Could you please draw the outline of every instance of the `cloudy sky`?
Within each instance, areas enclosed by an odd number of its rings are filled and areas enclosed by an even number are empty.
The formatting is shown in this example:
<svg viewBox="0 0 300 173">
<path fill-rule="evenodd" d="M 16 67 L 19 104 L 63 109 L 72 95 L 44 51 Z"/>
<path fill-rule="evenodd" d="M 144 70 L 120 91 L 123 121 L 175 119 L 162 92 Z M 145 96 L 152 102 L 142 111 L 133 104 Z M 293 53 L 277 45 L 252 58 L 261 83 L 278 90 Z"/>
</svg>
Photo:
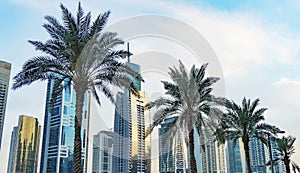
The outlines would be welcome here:
<svg viewBox="0 0 300 173">
<path fill-rule="evenodd" d="M 167 80 L 167 67 L 178 63 L 179 58 L 188 68 L 193 64 L 209 63 L 209 75 L 222 77 L 216 88 L 216 94 L 225 96 L 240 103 L 244 96 L 252 99 L 261 98 L 261 106 L 269 108 L 266 114 L 266 121 L 275 125 L 286 131 L 287 134 L 299 138 L 296 142 L 296 153 L 294 157 L 294 161 L 300 161 L 300 118 L 299 114 L 300 102 L 300 24 L 298 20 L 300 13 L 300 2 L 296 0 L 280 0 L 276 1 L 268 0 L 263 1 L 257 0 L 236 1 L 232 0 L 162 1 L 141 2 L 137 0 L 113 0 L 109 2 L 94 0 L 81 2 L 85 11 L 91 11 L 93 17 L 107 10 L 112 11 L 107 30 L 117 31 L 123 39 L 131 43 L 131 50 L 134 55 L 132 61 L 141 65 L 146 82 L 143 87 L 152 98 L 162 93 L 160 79 Z M 41 25 L 46 22 L 43 17 L 47 15 L 56 16 L 59 20 L 61 16 L 59 4 L 62 3 L 75 13 L 77 5 L 74 0 L 64 1 L 45 0 L 41 3 L 37 0 L 1 0 L 0 7 L 0 19 L 1 23 L 0 32 L 0 59 L 12 63 L 12 76 L 16 74 L 26 60 L 41 53 L 35 51 L 32 46 L 28 44 L 27 40 L 39 40 L 44 41 L 49 38 Z M 38 118 L 41 124 L 43 124 L 46 88 L 46 82 L 39 82 L 16 91 L 9 90 L 2 148 L 0 152 L 0 172 L 5 172 L 7 164 L 9 146 L 11 133 L 13 126 L 17 125 L 18 116 L 22 114 L 30 115 Z M 113 107 L 104 99 L 102 108 L 93 105 L 91 129 L 91 135 L 102 129 L 112 128 Z"/>
</svg>

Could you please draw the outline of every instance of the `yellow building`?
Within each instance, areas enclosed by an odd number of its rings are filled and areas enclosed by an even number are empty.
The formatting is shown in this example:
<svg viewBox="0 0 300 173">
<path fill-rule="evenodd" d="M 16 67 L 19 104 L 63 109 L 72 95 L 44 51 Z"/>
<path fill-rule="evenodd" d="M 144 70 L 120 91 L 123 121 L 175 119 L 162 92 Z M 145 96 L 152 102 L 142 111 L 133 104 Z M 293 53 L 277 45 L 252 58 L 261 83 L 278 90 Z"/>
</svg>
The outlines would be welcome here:
<svg viewBox="0 0 300 173">
<path fill-rule="evenodd" d="M 116 107 L 114 121 L 114 129 L 113 148 L 112 171 L 118 173 L 122 172 L 135 173 L 151 173 L 151 142 L 150 135 L 145 138 L 146 130 L 150 128 L 150 117 L 149 110 L 144 108 L 149 102 L 148 96 L 145 92 L 141 90 L 141 82 L 133 79 L 133 84 L 138 91 L 139 92 L 138 96 L 132 93 L 129 89 L 125 88 L 123 92 L 117 93 L 116 98 Z M 140 66 L 136 64 L 130 63 L 128 61 L 127 65 L 136 72 L 140 73 Z"/>
<path fill-rule="evenodd" d="M 39 123 L 37 118 L 30 117 L 25 115 L 20 115 L 17 130 L 15 147 L 12 148 L 15 149 L 14 160 L 14 164 L 13 171 L 11 172 L 20 173 L 36 173 L 37 171 L 37 164 L 39 151 L 40 135 L 40 131 L 41 127 Z"/>
<path fill-rule="evenodd" d="M 151 158 L 151 142 L 150 135 L 148 135 L 145 139 L 146 130 L 151 128 L 150 127 L 150 119 L 149 110 L 145 110 L 145 106 L 149 101 L 148 96 L 145 91 L 140 91 L 139 93 L 139 97 L 135 96 L 134 94 L 130 93 L 131 103 L 131 110 L 130 108 L 131 116 L 131 127 L 132 137 L 131 142 L 132 146 L 131 151 L 131 158 L 132 156 L 131 163 L 132 167 L 131 171 L 134 172 L 150 172 Z"/>
</svg>

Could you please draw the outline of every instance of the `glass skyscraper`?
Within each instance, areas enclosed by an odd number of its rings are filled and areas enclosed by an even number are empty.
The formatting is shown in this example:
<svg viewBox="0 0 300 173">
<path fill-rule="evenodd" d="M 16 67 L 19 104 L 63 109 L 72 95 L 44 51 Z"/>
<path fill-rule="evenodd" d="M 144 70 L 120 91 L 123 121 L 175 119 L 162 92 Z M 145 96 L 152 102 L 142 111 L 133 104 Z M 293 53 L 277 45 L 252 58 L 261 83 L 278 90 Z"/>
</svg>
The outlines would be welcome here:
<svg viewBox="0 0 300 173">
<path fill-rule="evenodd" d="M 17 141 L 18 133 L 18 127 L 16 126 L 17 127 L 13 127 L 13 129 L 11 137 L 10 149 L 9 156 L 7 171 L 7 173 L 14 173 L 15 161 L 16 154 L 15 156 L 16 150 Z"/>
<path fill-rule="evenodd" d="M 275 140 L 276 139 L 272 137 L 268 140 L 270 140 L 271 148 L 272 158 L 273 160 L 279 157 L 279 151 L 276 149 L 277 147 Z M 283 161 L 280 161 L 276 162 L 273 166 L 274 173 L 286 173 L 286 171 L 285 166 Z M 270 155 L 269 148 L 267 147 L 265 147 L 266 159 L 267 163 L 270 159 Z M 271 166 L 269 166 L 268 165 L 266 173 L 267 172 L 268 173 L 272 173 L 271 170 Z"/>
<path fill-rule="evenodd" d="M 11 68 L 11 64 L 3 61 L 0 61 L 0 148 L 1 150 L 2 138 L 3 130 L 5 117 L 5 113 L 6 107 L 7 97 L 9 85 L 10 74 Z"/>
<path fill-rule="evenodd" d="M 172 117 L 170 118 L 165 119 L 158 131 L 159 135 L 159 172 L 162 173 L 166 173 L 170 172 L 170 173 L 175 171 L 174 160 L 173 148 L 171 145 L 173 140 L 175 136 L 169 136 L 165 134 L 170 130 L 172 124 L 176 121 L 177 117 Z"/>
<path fill-rule="evenodd" d="M 219 144 L 215 141 L 213 133 L 211 130 L 208 129 L 204 131 L 202 135 L 204 136 L 199 139 L 200 140 L 200 144 L 204 146 L 200 147 L 199 146 L 200 150 L 202 159 L 202 172 L 205 173 L 225 173 L 226 171 L 226 158 L 225 149 L 224 145 L 220 144 Z"/>
<path fill-rule="evenodd" d="M 93 147 L 93 158 L 92 169 L 92 173 L 112 173 L 112 162 L 113 142 L 113 132 L 111 131 L 107 131 L 103 130 L 95 135 L 94 134 Z"/>
<path fill-rule="evenodd" d="M 18 126 L 14 128 L 12 135 L 11 145 L 9 159 L 8 171 L 14 173 L 36 173 L 37 171 L 38 156 L 39 152 L 40 134 L 40 129 L 41 127 L 37 119 L 37 118 L 30 117 L 25 115 L 21 115 L 19 118 Z"/>
<path fill-rule="evenodd" d="M 119 92 L 116 97 L 116 105 L 114 121 L 114 128 L 113 151 L 113 171 L 111 172 L 118 173 L 128 172 L 131 173 L 151 173 L 151 146 L 150 135 L 145 138 L 146 131 L 150 126 L 150 119 L 149 110 L 145 109 L 145 106 L 148 102 L 148 98 L 147 94 L 143 91 L 141 91 L 141 82 L 133 79 L 133 84 L 138 91 L 140 96 L 134 94 L 127 88 L 124 89 L 124 92 Z M 140 73 L 140 66 L 129 62 L 127 62 L 127 65 L 136 72 Z"/>
<path fill-rule="evenodd" d="M 66 172 L 71 173 L 73 172 L 73 161 L 74 137 L 75 133 L 74 129 L 75 113 L 76 93 L 72 86 L 66 86 L 61 94 L 59 94 L 54 104 L 53 109 L 50 110 L 50 105 L 49 105 L 52 94 L 54 90 L 54 80 L 48 80 L 47 91 L 44 125 L 41 158 L 40 173 L 62 173 Z M 84 172 L 86 172 L 87 166 L 88 142 L 88 132 L 89 120 L 90 110 L 89 112 L 90 104 L 90 94 L 86 92 L 84 99 L 82 122 L 81 134 L 82 140 L 82 163 Z M 63 84 L 67 84 L 66 80 Z"/>
<path fill-rule="evenodd" d="M 230 140 L 227 140 L 226 143 L 226 154 L 227 168 L 227 172 L 230 173 L 241 173 L 246 172 L 245 170 L 244 163 L 243 159 L 244 160 L 243 156 L 241 152 L 242 152 L 240 143 L 241 144 L 240 140 L 236 140 L 235 144 L 234 141 Z"/>
<path fill-rule="evenodd" d="M 183 138 L 183 131 L 182 133 L 178 131 L 176 133 L 172 133 L 171 131 L 176 129 L 172 129 L 172 125 L 173 125 L 177 118 L 176 115 L 175 117 L 171 117 L 164 120 L 164 121 L 159 129 L 159 169 L 160 173 L 183 173 L 188 172 L 188 162 L 187 157 L 188 157 L 187 153 L 186 143 L 184 139 Z"/>
<path fill-rule="evenodd" d="M 257 138 L 253 137 L 251 138 L 250 139 L 249 145 L 250 151 L 249 149 L 250 158 L 251 168 L 253 173 L 266 173 L 266 155 L 265 150 L 266 146 Z"/>
</svg>

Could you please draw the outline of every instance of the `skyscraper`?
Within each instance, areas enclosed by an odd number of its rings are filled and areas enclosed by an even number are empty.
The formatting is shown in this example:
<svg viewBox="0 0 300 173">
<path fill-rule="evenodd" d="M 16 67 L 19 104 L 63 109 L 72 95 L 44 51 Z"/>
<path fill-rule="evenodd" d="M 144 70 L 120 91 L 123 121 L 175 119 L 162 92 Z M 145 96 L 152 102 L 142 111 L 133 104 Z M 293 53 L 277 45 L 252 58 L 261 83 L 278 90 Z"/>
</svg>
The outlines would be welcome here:
<svg viewBox="0 0 300 173">
<path fill-rule="evenodd" d="M 226 151 L 225 146 L 224 144 L 218 144 L 216 141 L 215 143 L 216 149 L 217 171 L 219 173 L 226 173 L 227 171 L 226 155 Z"/>
<path fill-rule="evenodd" d="M 171 117 L 166 119 L 165 119 L 160 128 L 159 129 L 159 169 L 160 173 L 176 173 L 178 172 L 183 173 L 188 171 L 188 165 L 186 143 L 183 139 L 183 134 L 179 132 L 174 133 L 170 132 L 175 129 L 171 129 L 172 125 L 176 121 L 177 117 Z"/>
<path fill-rule="evenodd" d="M 37 171 L 38 156 L 39 152 L 40 134 L 40 129 L 41 127 L 37 119 L 37 118 L 30 117 L 25 115 L 21 115 L 19 118 L 18 126 L 14 128 L 12 135 L 13 138 L 11 142 L 8 170 L 9 171 L 13 173 L 36 173 Z"/>
<path fill-rule="evenodd" d="M 134 94 L 127 88 L 124 89 L 124 92 L 119 92 L 116 97 L 116 105 L 114 121 L 114 128 L 113 151 L 113 172 L 120 173 L 118 172 L 142 173 L 146 173 L 151 172 L 151 146 L 150 135 L 145 138 L 146 131 L 150 126 L 150 119 L 149 110 L 145 109 L 145 107 L 148 102 L 148 97 L 145 91 L 141 91 L 141 82 L 137 80 L 133 79 L 133 84 L 138 91 L 140 96 Z M 139 65 L 128 62 L 127 61 L 127 65 L 136 72 L 140 73 L 140 67 Z"/>
<path fill-rule="evenodd" d="M 171 146 L 173 139 L 175 136 L 168 135 L 167 133 L 170 129 L 170 126 L 176 121 L 177 117 L 173 117 L 165 119 L 158 131 L 159 135 L 159 172 L 161 173 L 174 172 L 175 170 L 174 161 L 173 157 L 174 159 L 173 147 Z"/>
<path fill-rule="evenodd" d="M 17 139 L 18 135 L 18 127 L 16 126 L 17 127 L 13 127 L 13 129 L 11 137 L 10 149 L 9 156 L 7 171 L 7 173 L 12 173 L 14 172 L 16 152 Z"/>
<path fill-rule="evenodd" d="M 52 92 L 57 88 L 54 88 L 54 80 L 48 80 L 47 91 L 45 114 L 44 123 L 43 140 L 42 145 L 40 173 L 59 173 L 64 172 L 73 173 L 73 163 L 74 137 L 75 133 L 74 128 L 76 95 L 75 91 L 72 86 L 67 85 L 64 89 L 61 94 L 59 94 L 51 110 L 49 104 L 52 96 Z M 82 123 L 81 133 L 82 143 L 82 159 L 83 169 L 85 173 L 87 166 L 88 136 L 88 131 L 90 111 L 89 112 L 90 104 L 90 93 L 85 93 L 83 108 Z M 65 84 L 69 83 L 66 80 L 64 83 Z"/>
<path fill-rule="evenodd" d="M 238 139 L 235 144 L 232 140 L 228 140 L 227 143 L 227 158 L 228 166 L 227 164 L 228 172 L 236 173 L 239 173 L 246 172 L 246 168 L 245 157 L 244 153 L 243 144 L 241 143 L 241 139 Z M 250 160 L 251 168 L 253 173 L 265 173 L 267 172 L 266 165 L 266 160 L 267 162 L 266 155 L 267 155 L 266 150 L 267 148 L 259 139 L 255 137 L 251 137 L 249 143 L 249 148 Z"/>
<path fill-rule="evenodd" d="M 241 145 L 242 145 L 240 140 L 236 140 L 235 144 L 234 141 L 230 140 L 227 140 L 226 143 L 226 154 L 227 168 L 227 172 L 230 173 L 241 173 L 246 172 L 245 167 L 245 161 L 242 152 L 244 151 L 241 149 Z"/>
<path fill-rule="evenodd" d="M 113 132 L 111 131 L 107 131 L 103 130 L 95 135 L 94 134 L 93 147 L 93 156 L 92 169 L 92 173 L 112 173 L 112 162 L 113 142 Z"/>
<path fill-rule="evenodd" d="M 11 64 L 3 61 L 0 61 L 0 148 L 1 150 L 2 138 L 3 130 L 5 117 L 5 113 L 6 107 L 7 97 L 9 85 L 10 74 L 11 68 Z"/>
<path fill-rule="evenodd" d="M 266 173 L 266 158 L 265 147 L 266 147 L 259 139 L 255 137 L 251 137 L 250 139 L 249 146 L 250 159 L 251 167 L 253 173 Z"/>
<path fill-rule="evenodd" d="M 200 139 L 205 141 L 200 141 L 201 144 L 203 144 L 203 147 L 200 147 L 200 149 L 202 157 L 202 172 L 205 173 L 225 173 L 226 171 L 226 157 L 224 145 L 220 144 L 217 143 L 214 138 L 212 131 L 208 130 L 206 130 L 204 131 L 206 132 L 201 135 L 205 135 L 201 138 Z"/>
<path fill-rule="evenodd" d="M 274 159 L 278 158 L 279 154 L 279 151 L 276 149 L 277 147 L 275 140 L 276 139 L 272 137 L 270 138 L 269 138 L 271 146 L 272 159 L 274 160 Z M 286 171 L 285 166 L 283 161 L 280 161 L 276 162 L 273 166 L 274 173 L 285 173 Z M 269 148 L 267 147 L 265 147 L 266 159 L 267 163 L 270 159 L 270 155 Z M 267 169 L 267 173 L 272 173 L 271 168 L 271 166 L 268 166 Z"/>
</svg>

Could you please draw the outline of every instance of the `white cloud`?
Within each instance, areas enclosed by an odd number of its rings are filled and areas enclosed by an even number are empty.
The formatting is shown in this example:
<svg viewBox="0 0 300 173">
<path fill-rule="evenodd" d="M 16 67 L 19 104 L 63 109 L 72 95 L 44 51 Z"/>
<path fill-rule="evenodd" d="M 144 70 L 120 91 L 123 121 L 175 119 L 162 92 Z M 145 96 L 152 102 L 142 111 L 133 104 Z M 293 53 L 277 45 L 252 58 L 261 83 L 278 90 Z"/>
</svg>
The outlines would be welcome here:
<svg viewBox="0 0 300 173">
<path fill-rule="evenodd" d="M 276 86 L 291 87 L 300 87 L 300 80 L 288 78 L 289 77 L 284 77 L 282 78 L 278 81 L 277 81 L 272 84 Z"/>
<path fill-rule="evenodd" d="M 262 22 L 255 14 L 243 12 L 234 12 L 232 13 L 217 11 L 213 9 L 204 9 L 188 6 L 178 6 L 174 5 L 173 7 L 169 7 L 170 14 L 177 17 L 187 23 L 193 26 L 202 34 L 207 38 L 215 50 L 224 69 L 225 75 L 244 75 L 248 72 L 252 72 L 253 68 L 273 65 L 284 64 L 292 64 L 299 63 L 297 59 L 298 54 L 300 51 L 300 44 L 297 38 L 289 38 L 283 34 L 287 31 L 284 31 Z"/>
</svg>

